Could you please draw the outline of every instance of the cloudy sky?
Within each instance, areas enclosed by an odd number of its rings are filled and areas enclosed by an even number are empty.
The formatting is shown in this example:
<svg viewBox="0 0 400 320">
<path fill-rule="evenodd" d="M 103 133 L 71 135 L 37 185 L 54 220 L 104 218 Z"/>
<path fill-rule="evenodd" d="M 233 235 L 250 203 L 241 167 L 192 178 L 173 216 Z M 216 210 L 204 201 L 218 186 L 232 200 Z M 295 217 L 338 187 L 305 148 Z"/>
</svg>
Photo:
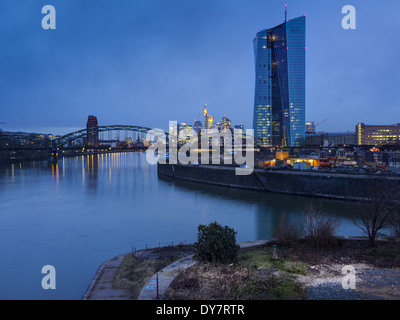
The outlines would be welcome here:
<svg viewBox="0 0 400 320">
<path fill-rule="evenodd" d="M 284 21 L 284 3 L 288 4 L 288 18 L 307 14 L 306 119 L 319 123 L 328 118 L 317 129 L 321 131 L 354 131 L 357 121 L 372 124 L 392 124 L 400 121 L 399 73 L 398 55 L 400 44 L 400 2 L 395 0 L 374 1 L 370 0 L 303 0 L 95 0 L 0 0 L 0 123 L 2 130 L 40 131 L 57 134 L 84 127 L 89 114 L 96 114 L 100 125 L 113 124 L 127 124 L 166 129 L 170 120 L 191 122 L 202 117 L 203 105 L 207 101 L 209 112 L 219 121 L 225 113 L 235 124 L 243 124 L 248 128 L 252 128 L 254 84 L 254 59 L 252 41 L 258 30 L 274 27 Z M 345 30 L 341 27 L 342 7 L 347 4 L 353 4 L 357 11 L 357 30 Z M 56 7 L 56 30 L 44 30 L 41 25 L 42 15 L 41 10 L 46 3 Z"/>
</svg>

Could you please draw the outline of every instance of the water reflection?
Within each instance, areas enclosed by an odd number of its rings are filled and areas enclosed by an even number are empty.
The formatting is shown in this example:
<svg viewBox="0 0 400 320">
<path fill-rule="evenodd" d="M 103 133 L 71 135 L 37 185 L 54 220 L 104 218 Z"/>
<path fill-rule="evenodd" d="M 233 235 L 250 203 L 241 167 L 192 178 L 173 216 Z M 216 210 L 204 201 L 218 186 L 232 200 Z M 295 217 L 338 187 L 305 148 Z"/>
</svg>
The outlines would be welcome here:
<svg viewBox="0 0 400 320">
<path fill-rule="evenodd" d="M 57 188 L 59 185 L 59 168 L 58 163 L 56 164 L 52 164 L 51 166 L 53 181 L 55 184 Z"/>
<path fill-rule="evenodd" d="M 348 231 L 343 234 L 360 234 L 358 229 L 353 226 L 351 219 L 356 215 L 356 204 L 348 201 L 333 200 L 275 193 L 240 189 L 209 185 L 206 184 L 174 179 L 165 176 L 159 175 L 160 180 L 170 187 L 174 187 L 183 192 L 187 191 L 202 195 L 232 202 L 225 209 L 229 214 L 236 215 L 242 213 L 244 214 L 250 210 L 255 209 L 256 217 L 257 239 L 264 239 L 272 236 L 277 226 L 279 226 L 283 218 L 289 221 L 296 221 L 300 223 L 304 218 L 308 211 L 310 204 L 319 209 L 321 213 L 338 218 L 340 225 L 339 232 Z M 246 211 L 242 212 L 238 212 L 238 207 L 234 204 L 243 203 Z M 207 211 L 207 206 L 203 209 Z"/>
<path fill-rule="evenodd" d="M 88 189 L 96 193 L 98 185 L 99 165 L 99 155 L 88 155 L 87 158 L 87 183 Z"/>
</svg>

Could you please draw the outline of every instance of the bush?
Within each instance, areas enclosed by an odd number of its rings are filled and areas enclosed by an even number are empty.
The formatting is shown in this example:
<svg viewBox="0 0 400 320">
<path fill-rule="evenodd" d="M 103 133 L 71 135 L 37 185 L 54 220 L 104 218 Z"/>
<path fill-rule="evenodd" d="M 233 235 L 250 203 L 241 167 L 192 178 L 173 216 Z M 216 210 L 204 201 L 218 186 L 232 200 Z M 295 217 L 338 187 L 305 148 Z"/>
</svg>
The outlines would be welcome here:
<svg viewBox="0 0 400 320">
<path fill-rule="evenodd" d="M 198 225 L 198 241 L 194 245 L 196 250 L 195 257 L 200 261 L 216 263 L 230 263 L 237 260 L 239 246 L 236 243 L 236 236 L 237 232 L 227 226 L 223 227 L 216 222 L 208 224 L 208 226 L 202 225 Z"/>
<path fill-rule="evenodd" d="M 285 245 L 290 246 L 298 242 L 298 240 L 302 237 L 303 231 L 303 226 L 301 222 L 289 221 L 286 219 L 286 215 L 282 215 L 282 218 L 280 223 L 278 227 L 274 230 L 274 234 L 273 235 L 276 240 Z"/>
<path fill-rule="evenodd" d="M 304 220 L 304 235 L 306 240 L 314 247 L 319 248 L 324 247 L 331 246 L 335 243 L 336 237 L 336 231 L 339 225 L 338 221 L 335 219 L 327 216 L 323 214 L 318 210 L 311 204 L 308 210 L 308 212 Z"/>
</svg>

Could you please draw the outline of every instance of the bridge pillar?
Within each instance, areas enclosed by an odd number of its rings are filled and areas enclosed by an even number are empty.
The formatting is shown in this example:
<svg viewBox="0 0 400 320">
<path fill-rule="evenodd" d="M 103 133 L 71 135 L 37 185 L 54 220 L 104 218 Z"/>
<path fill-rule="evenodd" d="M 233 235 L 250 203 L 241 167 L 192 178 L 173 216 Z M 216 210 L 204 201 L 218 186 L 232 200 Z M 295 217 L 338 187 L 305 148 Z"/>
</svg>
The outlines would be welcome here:
<svg viewBox="0 0 400 320">
<path fill-rule="evenodd" d="M 48 158 L 48 162 L 52 164 L 56 164 L 58 160 L 58 153 L 57 149 L 51 149 L 50 151 L 49 149 Z"/>
</svg>

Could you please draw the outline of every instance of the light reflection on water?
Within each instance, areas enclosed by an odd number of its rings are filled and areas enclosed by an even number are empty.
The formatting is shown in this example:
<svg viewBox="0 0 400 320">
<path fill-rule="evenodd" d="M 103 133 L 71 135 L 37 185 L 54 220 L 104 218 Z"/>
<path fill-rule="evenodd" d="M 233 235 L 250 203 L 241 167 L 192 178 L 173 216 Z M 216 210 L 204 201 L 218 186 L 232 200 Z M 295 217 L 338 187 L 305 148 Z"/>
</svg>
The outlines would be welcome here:
<svg viewBox="0 0 400 320">
<path fill-rule="evenodd" d="M 270 238 L 274 229 L 284 215 L 289 219 L 301 219 L 310 198 L 250 191 L 173 180 L 157 176 L 156 167 L 147 164 L 144 153 L 117 153 L 60 159 L 58 164 L 51 166 L 41 162 L 34 162 L 27 164 L 11 164 L 0 167 L 0 275 L 0 299 L 81 299 L 99 265 L 106 260 L 119 254 L 131 251 L 132 247 L 139 248 L 183 242 L 195 242 L 198 225 L 215 221 L 234 228 L 237 232 L 238 241 Z M 354 204 L 340 201 L 318 200 L 324 212 L 335 216 L 342 222 L 338 232 L 343 235 L 359 235 L 359 230 L 348 220 L 354 210 Z M 41 287 L 41 267 L 48 264 L 54 265 L 57 272 L 57 289 L 45 291 Z"/>
</svg>

